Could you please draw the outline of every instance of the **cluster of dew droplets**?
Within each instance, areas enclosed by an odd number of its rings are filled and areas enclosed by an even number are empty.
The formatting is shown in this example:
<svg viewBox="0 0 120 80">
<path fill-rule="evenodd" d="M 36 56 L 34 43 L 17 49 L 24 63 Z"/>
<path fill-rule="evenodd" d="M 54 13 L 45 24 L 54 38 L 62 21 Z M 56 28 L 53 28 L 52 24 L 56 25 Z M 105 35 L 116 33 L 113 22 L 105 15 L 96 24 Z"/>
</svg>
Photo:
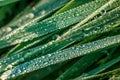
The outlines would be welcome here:
<svg viewBox="0 0 120 80">
<path fill-rule="evenodd" d="M 61 51 L 58 51 L 54 53 L 43 56 L 39 58 L 37 58 L 28 62 L 25 63 L 12 69 L 11 68 L 12 74 L 9 75 L 11 76 L 16 75 L 20 75 L 22 71 L 22 75 L 23 74 L 27 73 L 32 70 L 36 70 L 42 68 L 43 68 L 50 65 L 55 64 L 59 62 L 74 58 L 82 55 L 88 54 L 88 53 L 96 51 L 96 50 L 105 48 L 109 46 L 111 46 L 117 43 L 120 43 L 120 35 L 116 35 L 118 36 L 109 37 L 104 39 L 89 43 L 81 45 L 82 46 L 74 47 Z M 7 72 L 9 71 L 5 72 L 5 75 Z"/>
<path fill-rule="evenodd" d="M 12 31 L 12 28 L 10 27 L 6 27 L 1 30 L 3 31 L 7 31 L 8 32 Z"/>
<path fill-rule="evenodd" d="M 75 9 L 73 9 L 70 11 L 66 11 L 64 14 L 66 15 L 65 18 L 61 18 L 63 15 L 64 17 L 63 13 L 62 13 L 58 15 L 57 14 L 55 18 L 54 18 L 56 22 L 57 21 L 56 24 L 53 28 L 53 26 L 49 28 L 51 29 L 44 28 L 44 30 L 40 30 L 38 29 L 38 25 L 40 25 L 40 23 L 41 23 L 41 27 L 43 24 L 42 23 L 46 21 L 52 20 L 53 17 L 46 20 L 43 20 L 43 21 L 36 25 L 35 27 L 35 24 L 33 29 L 33 26 L 29 26 L 31 27 L 24 29 L 27 31 L 29 28 L 29 32 L 32 28 L 32 30 L 36 30 L 39 34 L 39 36 L 47 33 L 53 31 L 57 29 L 62 29 L 60 28 L 66 27 L 83 19 L 87 16 L 85 15 L 88 15 L 95 10 L 100 6 L 102 5 L 101 3 L 98 7 L 96 6 L 95 6 L 94 2 L 90 3 L 94 5 L 90 5 L 92 8 L 89 8 L 93 10 L 87 10 L 90 11 L 86 13 L 83 8 L 84 7 L 89 7 L 89 4 L 89 3 L 82 7 L 79 7 Z M 19 38 L 19 41 L 18 42 L 16 41 L 15 43 L 19 43 L 25 40 L 26 41 L 32 38 L 30 37 L 29 39 L 29 36 L 26 40 L 25 38 L 20 40 L 20 36 L 16 36 L 18 37 L 14 37 L 16 38 L 14 39 Z M 20 33 L 20 32 L 16 30 L 17 31 L 16 33 L 15 31 L 7 36 L 7 37 L 11 37 L 9 36 L 14 35 L 14 32 L 15 34 Z M 74 12 L 77 14 L 79 13 L 81 16 L 77 17 L 79 16 L 76 16 L 76 17 L 71 14 L 74 14 Z M 68 17 L 72 17 L 68 20 L 70 21 L 67 20 L 68 18 Z M 14 40 L 15 39 L 11 40 L 13 43 Z M 63 21 L 64 21 L 64 23 L 60 23 Z M 52 26 L 50 25 L 46 27 Z M 33 35 L 32 39 L 34 37 Z M 56 20 L 61 20 L 59 21 Z M 97 3 L 96 1 L 95 3 Z M 66 19 L 64 20 L 62 19 Z M 24 37 L 23 35 L 22 37 Z M 57 26 L 58 25 L 60 26 Z"/>
<path fill-rule="evenodd" d="M 12 24 L 11 25 L 12 28 L 17 28 L 20 26 L 24 25 L 27 21 L 29 21 L 34 18 L 34 14 L 32 13 L 27 13 L 29 14 L 24 15 L 14 23 Z M 14 27 L 14 26 L 15 26 L 16 27 Z"/>
</svg>

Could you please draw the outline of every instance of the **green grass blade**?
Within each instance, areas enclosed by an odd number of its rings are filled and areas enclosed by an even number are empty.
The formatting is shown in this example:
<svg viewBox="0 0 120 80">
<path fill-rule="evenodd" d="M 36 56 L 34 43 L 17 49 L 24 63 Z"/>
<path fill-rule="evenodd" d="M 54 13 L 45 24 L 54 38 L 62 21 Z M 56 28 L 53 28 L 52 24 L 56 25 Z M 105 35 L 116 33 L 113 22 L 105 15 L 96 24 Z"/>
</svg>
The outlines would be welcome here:
<svg viewBox="0 0 120 80">
<path fill-rule="evenodd" d="M 2 6 L 13 3 L 18 1 L 20 0 L 0 0 L 0 6 Z"/>
<path fill-rule="evenodd" d="M 120 57 L 118 57 L 114 59 L 100 66 L 95 69 L 91 70 L 90 72 L 86 73 L 86 76 L 90 76 L 96 74 L 103 72 L 103 71 L 117 63 L 120 62 Z"/>
<path fill-rule="evenodd" d="M 46 41 L 45 40 L 52 36 L 54 33 L 52 33 L 45 36 L 41 37 L 40 37 L 36 39 L 34 39 L 30 41 L 21 43 L 16 46 L 7 53 L 7 57 L 8 56 L 18 53 L 31 47 L 35 45 L 36 44 L 41 42 L 42 43 Z M 41 45 L 42 45 L 43 44 L 41 44 Z"/>
<path fill-rule="evenodd" d="M 84 20 L 82 19 L 87 18 L 85 17 L 91 14 L 91 13 L 103 5 L 108 1 L 106 0 L 97 0 L 99 1 L 94 1 L 87 4 L 73 9 L 65 12 L 58 15 L 56 15 L 52 17 L 42 21 L 36 24 L 30 26 L 24 27 L 18 28 L 20 29 L 15 30 L 6 36 L 4 36 L 4 37 L 0 39 L 0 48 L 2 48 L 12 45 L 19 43 L 24 42 L 37 37 L 44 35 L 53 31 L 67 27 L 78 22 L 79 21 Z M 84 10 L 85 9 L 87 10 Z"/>
<path fill-rule="evenodd" d="M 92 0 L 79 0 L 81 1 L 77 0 L 72 0 L 69 2 L 62 8 L 55 13 L 55 15 L 63 12 L 76 7 L 82 5 L 91 1 Z"/>
<path fill-rule="evenodd" d="M 0 30 L 2 36 L 3 36 L 22 26 L 27 26 L 37 22 L 38 21 L 39 21 L 46 18 L 48 16 L 52 13 L 54 12 L 61 7 L 65 5 L 65 3 L 66 3 L 70 0 L 62 0 L 64 1 L 60 0 L 51 0 L 53 1 L 49 0 L 42 0 L 44 1 L 39 1 L 38 4 L 37 4 L 34 6 L 29 10 L 28 9 L 28 13 L 26 13 L 20 17 L 20 18 L 15 21 L 13 21 L 4 27 Z M 11 30 L 7 32 L 6 30 L 8 29 L 9 27 Z M 51 6 L 52 5 L 54 6 Z"/>
<path fill-rule="evenodd" d="M 67 62 L 63 62 L 65 63 L 62 63 L 50 66 L 47 67 L 39 70 L 37 72 L 35 71 L 29 74 L 24 77 L 23 78 L 23 79 L 28 80 L 34 80 L 32 79 L 41 80 L 42 79 L 53 72 L 57 70 L 63 66 L 65 66 L 63 65 Z M 30 76 L 31 75 L 33 76 Z M 36 77 L 36 75 L 37 75 L 37 76 Z"/>
<path fill-rule="evenodd" d="M 92 80 L 100 78 L 106 78 L 107 77 L 108 78 L 114 75 L 118 75 L 120 71 L 120 68 L 117 69 L 103 73 L 99 74 L 86 77 L 83 77 L 82 80 Z M 74 79 L 72 80 L 80 80 L 81 78 L 82 77 L 78 77 Z"/>
<path fill-rule="evenodd" d="M 113 53 L 117 53 L 115 51 L 120 47 L 115 47 L 109 54 L 103 61 L 101 64 L 104 64 L 110 60 L 112 60 L 110 59 L 114 57 L 111 57 L 115 54 Z"/>
<path fill-rule="evenodd" d="M 102 57 L 104 57 L 102 56 L 106 54 L 102 53 L 91 53 L 93 54 L 89 54 L 84 56 L 78 61 L 68 69 L 66 70 L 68 71 L 66 71 L 57 78 L 56 80 L 67 80 L 71 78 L 72 76 L 72 78 L 76 76 L 74 75 L 77 75 L 77 73 L 81 74 L 82 73 L 95 62 L 101 58 Z M 81 64 L 82 64 L 82 65 L 81 66 Z"/>
<path fill-rule="evenodd" d="M 34 59 L 30 61 L 17 66 L 15 68 L 8 70 L 1 75 L 1 79 L 8 79 L 16 77 L 20 75 L 22 75 L 33 71 L 39 69 L 46 67 L 50 65 L 51 65 L 67 60 L 81 56 L 87 54 L 94 52 L 99 51 L 103 49 L 106 49 L 111 47 L 116 46 L 120 44 L 120 35 L 116 35 L 116 36 L 109 37 L 99 40 L 89 43 L 84 44 L 80 46 L 70 48 L 62 51 L 58 51 L 54 53 L 50 54 L 48 54 L 39 58 Z M 18 56 L 17 56 L 18 58 L 20 57 Z"/>
<path fill-rule="evenodd" d="M 76 80 L 93 80 L 106 79 L 110 80 L 114 79 L 118 79 L 120 75 L 120 56 L 119 52 L 120 44 L 120 0 L 31 0 L 26 0 L 18 1 L 13 2 L 7 1 L 9 2 L 2 6 L 0 4 L 0 10 L 2 10 L 0 14 L 2 14 L 0 20 L 1 27 L 0 28 L 0 80 L 35 80 L 33 79 L 40 80 L 67 80 L 71 79 Z M 3 2 L 8 0 L 2 0 Z"/>
<path fill-rule="evenodd" d="M 104 10 L 108 7 L 112 7 L 109 5 L 111 5 L 116 2 L 118 1 L 115 0 L 111 0 L 109 1 L 98 9 L 91 14 L 86 18 L 74 26 L 72 29 L 75 29 L 80 28 L 78 27 L 84 24 L 95 17 L 97 15 L 103 10 Z M 70 29 L 68 32 L 67 31 L 65 35 L 71 33 Z"/>
<path fill-rule="evenodd" d="M 102 26 L 104 25 L 100 26 L 98 25 L 96 23 L 100 21 L 101 21 L 102 24 L 102 20 L 104 23 L 103 19 L 104 21 L 105 19 L 101 17 L 102 18 L 97 18 L 99 19 L 92 21 L 94 22 L 90 22 L 90 23 L 85 25 L 85 31 L 87 26 L 88 29 L 88 25 L 90 27 L 92 27 L 92 24 L 93 25 L 97 25 L 93 26 L 93 27 L 93 28 L 89 30 L 90 29 L 86 30 L 88 31 L 80 32 L 81 30 L 81 29 L 76 32 L 72 33 L 72 36 L 71 34 L 66 37 L 62 36 L 60 37 L 64 37 L 59 39 L 59 36 L 58 39 L 51 41 L 46 44 L 45 45 L 36 47 L 32 49 L 21 52 L 20 54 L 11 56 L 10 59 L 8 59 L 4 58 L 0 60 L 0 63 L 5 65 L 0 65 L 2 66 L 0 67 L 3 68 L 4 68 L 13 62 L 17 60 L 18 61 L 17 64 L 22 63 L 20 62 L 24 62 L 24 61 L 29 59 L 29 60 L 33 58 L 37 57 L 41 55 L 43 55 L 47 53 L 49 53 L 62 49 L 67 46 L 75 42 L 76 41 L 83 39 L 86 39 L 86 37 L 97 35 L 101 34 L 105 32 L 108 32 L 113 29 L 119 25 L 120 25 L 119 22 L 119 18 L 118 21 L 116 20 L 113 21 L 112 19 L 112 23 L 115 22 L 113 23 L 115 24 L 113 24 L 110 26 L 109 26 L 111 23 L 105 24 L 107 25 Z M 119 7 L 114 10 L 109 13 L 113 13 L 112 14 L 111 16 L 115 14 L 116 13 L 120 12 L 118 9 L 118 8 L 120 9 Z M 105 14 L 108 16 L 108 18 L 106 17 L 105 17 L 108 22 L 109 22 L 109 17 L 111 15 L 107 14 Z M 95 29 L 97 28 L 95 27 L 98 26 L 100 27 L 99 28 L 100 29 Z M 19 60 L 18 58 L 13 58 L 17 56 L 18 56 L 19 56 Z M 4 63 L 4 62 L 8 62 L 5 64 Z M 86 33 L 86 32 L 87 32 L 87 36 Z M 82 35 L 84 35 L 85 33 L 85 36 Z M 119 17 L 118 15 L 117 17 Z M 116 24 L 117 23 L 119 24 Z"/>
<path fill-rule="evenodd" d="M 0 8 L 0 22 L 2 20 L 5 15 L 5 13 L 11 9 L 14 5 L 13 3 L 12 5 L 8 5 Z M 1 27 L 1 26 L 0 25 L 0 27 Z"/>
<path fill-rule="evenodd" d="M 56 12 L 55 12 L 55 14 L 59 14 L 59 13 L 66 11 L 66 8 L 68 10 L 72 8 L 79 6 L 80 5 L 87 3 L 87 2 L 90 2 L 90 0 L 89 1 L 88 0 L 86 1 L 86 0 L 83 0 L 83 1 L 73 0 L 69 2 L 61 9 Z M 33 45 L 33 42 L 31 42 L 29 43 L 29 42 L 27 44 L 26 43 L 23 43 L 18 45 L 14 48 L 12 50 L 10 50 L 10 52 L 8 52 L 9 55 L 11 55 L 13 52 L 16 52 L 16 53 L 22 50 L 24 50 L 23 48 L 28 48 L 26 46 L 31 45 L 31 44 Z M 25 47 L 22 46 L 25 46 Z M 19 23 L 19 22 L 18 23 Z M 37 41 L 36 42 L 37 42 Z M 25 44 L 26 44 L 26 45 Z M 22 48 L 23 47 L 23 48 Z M 22 49 L 21 48 L 22 48 Z M 18 51 L 17 50 L 18 50 Z"/>
<path fill-rule="evenodd" d="M 119 22 L 116 21 L 119 21 L 119 20 L 113 20 L 115 18 L 109 19 L 110 16 L 112 17 L 112 16 L 116 16 L 114 14 L 116 14 L 119 13 L 119 10 L 117 9 L 110 12 L 109 12 L 102 16 L 101 18 L 99 18 L 83 26 L 85 28 L 85 27 L 89 27 L 90 26 L 90 27 L 94 27 L 94 25 L 96 25 L 95 28 L 100 25 L 102 25 L 103 26 L 103 24 L 105 24 L 104 22 L 106 22 L 107 24 L 106 25 L 110 25 L 112 23 L 113 24 L 113 23 L 116 23 L 116 22 L 119 23 Z M 19 52 L 20 50 L 23 50 L 24 48 L 27 48 L 27 46 L 32 45 L 33 43 L 29 43 L 29 44 L 27 43 L 27 44 L 26 43 L 23 43 L 25 45 L 26 44 L 26 46 L 24 47 L 23 48 L 21 47 L 22 45 L 21 46 L 20 45 L 17 47 L 15 48 L 15 50 L 14 49 L 10 52 L 8 52 L 12 54 L 12 52 L 14 52 L 16 53 Z M 71 37 L 73 34 L 76 34 L 76 32 L 75 33 L 72 33 L 68 36 Z M 80 30 L 77 32 L 80 33 Z M 19 51 L 16 51 L 17 48 Z M 89 32 L 86 31 L 88 33 L 89 36 Z M 117 17 L 120 17 L 117 15 Z M 101 22 L 101 23 L 98 23 L 98 22 Z M 101 34 L 98 32 L 98 34 Z M 80 34 L 77 34 L 77 35 L 80 35 Z M 117 11 L 116 13 L 115 11 Z M 110 21 L 112 21 L 111 23 Z M 112 30 L 112 27 L 111 30 Z M 42 38 L 40 39 L 41 40 Z M 80 40 L 80 37 L 79 40 Z M 90 33 L 91 33 L 92 31 Z M 36 41 L 36 42 L 38 42 Z M 71 45 L 69 44 L 69 45 Z M 119 8 L 119 7 L 118 7 Z M 115 12 L 115 13 L 114 12 Z M 107 21 L 106 21 L 107 20 Z M 114 22 L 115 21 L 115 22 Z M 108 22 L 108 23 L 107 23 Z M 110 23 L 109 22 L 110 22 Z M 103 28 L 103 27 L 102 28 Z M 107 27 L 106 27 L 107 28 Z M 113 28 L 114 28 L 114 27 Z M 87 28 L 86 28 L 87 29 Z M 96 31 L 97 32 L 97 31 Z M 102 32 L 102 31 L 101 31 Z M 104 31 L 103 32 L 104 32 Z M 106 32 L 106 31 L 105 31 Z M 39 41 L 39 40 L 38 41 Z M 64 42 L 63 42 L 64 43 Z M 64 45 L 63 45 L 64 46 Z M 20 49 L 21 48 L 21 49 Z M 20 50 L 19 49 L 20 49 Z M 16 52 L 15 51 L 16 51 Z"/>
</svg>

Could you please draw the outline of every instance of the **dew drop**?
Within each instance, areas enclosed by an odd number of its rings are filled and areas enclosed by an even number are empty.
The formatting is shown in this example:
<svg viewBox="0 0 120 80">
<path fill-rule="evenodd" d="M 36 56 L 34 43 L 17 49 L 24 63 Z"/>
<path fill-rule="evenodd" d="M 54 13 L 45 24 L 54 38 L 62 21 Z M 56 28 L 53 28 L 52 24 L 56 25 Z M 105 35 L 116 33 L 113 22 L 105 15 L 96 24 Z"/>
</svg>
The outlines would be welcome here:
<svg viewBox="0 0 120 80">
<path fill-rule="evenodd" d="M 37 8 L 34 7 L 31 9 L 35 10 Z"/>
<path fill-rule="evenodd" d="M 54 21 L 51 20 L 49 21 L 48 22 L 48 23 L 52 23 Z"/>
<path fill-rule="evenodd" d="M 48 63 L 49 62 L 45 62 L 44 65 L 47 65 Z"/>
<path fill-rule="evenodd" d="M 43 60 L 45 57 L 46 56 L 42 56 Z"/>
<path fill-rule="evenodd" d="M 97 19 L 98 17 L 99 16 L 94 16 L 93 20 L 94 19 Z"/>
<path fill-rule="evenodd" d="M 62 38 L 57 34 L 56 34 L 51 38 L 54 40 L 58 40 Z"/>
<path fill-rule="evenodd" d="M 99 27 L 95 27 L 96 30 L 99 30 L 101 28 Z"/>
<path fill-rule="evenodd" d="M 109 52 L 107 50 L 103 50 L 102 52 L 107 55 L 109 55 Z"/>
<path fill-rule="evenodd" d="M 14 73 L 13 75 L 12 73 L 12 77 L 15 77 Z"/>
<path fill-rule="evenodd" d="M 106 10 L 103 10 L 99 13 L 102 15 L 106 14 Z"/>
<path fill-rule="evenodd" d="M 8 65 L 6 69 L 12 69 L 14 67 L 12 65 Z"/>
<path fill-rule="evenodd" d="M 19 68 L 18 73 L 21 73 L 21 70 Z"/>
<path fill-rule="evenodd" d="M 43 11 L 42 10 L 41 15 L 43 15 L 47 12 L 45 11 Z"/>
<path fill-rule="evenodd" d="M 43 29 L 46 31 L 47 31 L 47 29 Z"/>
<path fill-rule="evenodd" d="M 28 71 L 24 70 L 25 73 Z"/>
<path fill-rule="evenodd" d="M 34 16 L 34 14 L 33 13 L 29 13 L 29 18 L 33 18 Z"/>
<path fill-rule="evenodd" d="M 12 28 L 8 27 L 6 29 L 7 33 L 8 32 L 12 31 Z"/>
<path fill-rule="evenodd" d="M 49 58 L 51 55 L 52 54 L 48 54 Z"/>
</svg>

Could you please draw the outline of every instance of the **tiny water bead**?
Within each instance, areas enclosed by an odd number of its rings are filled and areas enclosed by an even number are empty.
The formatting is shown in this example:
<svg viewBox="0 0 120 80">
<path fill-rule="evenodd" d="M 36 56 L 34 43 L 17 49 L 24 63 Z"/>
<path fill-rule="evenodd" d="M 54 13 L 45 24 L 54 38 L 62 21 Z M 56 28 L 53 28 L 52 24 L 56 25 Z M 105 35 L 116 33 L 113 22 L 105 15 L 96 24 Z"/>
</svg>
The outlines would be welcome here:
<svg viewBox="0 0 120 80">
<path fill-rule="evenodd" d="M 106 14 L 106 10 L 102 10 L 100 13 L 101 15 L 105 15 Z"/>
<path fill-rule="evenodd" d="M 29 13 L 28 16 L 28 17 L 32 19 L 33 17 L 34 19 L 34 14 L 33 13 Z"/>
<path fill-rule="evenodd" d="M 12 69 L 14 67 L 11 65 L 9 65 L 5 68 L 8 69 Z"/>
<path fill-rule="evenodd" d="M 56 34 L 52 36 L 52 38 L 53 40 L 57 40 L 61 39 L 60 35 Z"/>
<path fill-rule="evenodd" d="M 108 50 L 103 50 L 102 52 L 107 55 L 109 55 L 110 54 Z"/>
<path fill-rule="evenodd" d="M 43 11 L 42 10 L 41 15 L 43 15 L 47 12 L 45 11 Z"/>
</svg>

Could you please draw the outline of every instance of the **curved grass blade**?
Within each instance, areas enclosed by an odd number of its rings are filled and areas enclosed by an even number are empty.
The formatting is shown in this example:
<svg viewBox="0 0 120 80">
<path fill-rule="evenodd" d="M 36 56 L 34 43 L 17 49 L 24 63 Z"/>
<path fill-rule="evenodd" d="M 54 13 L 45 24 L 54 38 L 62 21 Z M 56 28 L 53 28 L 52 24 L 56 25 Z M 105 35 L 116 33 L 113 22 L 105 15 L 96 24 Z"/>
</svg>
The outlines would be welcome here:
<svg viewBox="0 0 120 80">
<path fill-rule="evenodd" d="M 101 78 L 107 78 L 105 77 L 109 78 L 109 77 L 114 75 L 118 75 L 120 71 L 120 68 L 117 69 L 103 73 L 90 76 L 86 77 L 83 77 L 82 80 L 91 80 Z M 80 80 L 81 78 L 82 77 L 78 77 L 74 79 L 72 80 Z"/>
<path fill-rule="evenodd" d="M 32 24 L 37 22 L 38 21 L 39 21 L 45 18 L 55 11 L 61 7 L 65 5 L 65 3 L 66 3 L 70 0 L 41 0 L 43 1 L 39 1 L 38 4 L 37 4 L 34 6 L 29 10 L 28 11 L 28 12 L 23 15 L 18 19 L 15 21 L 13 21 L 4 27 L 0 30 L 1 34 L 0 35 L 3 36 L 22 26 L 24 26 L 24 27 Z M 8 32 L 5 31 L 9 28 L 10 28 L 10 31 Z M 54 6 L 51 6 L 52 5 Z"/>
<path fill-rule="evenodd" d="M 18 1 L 20 0 L 0 0 L 0 6 L 5 6 L 5 5 L 13 3 Z"/>
<path fill-rule="evenodd" d="M 54 53 L 50 54 L 48 54 L 44 56 L 37 58 L 34 59 L 28 62 L 22 63 L 24 64 L 19 65 L 12 69 L 8 70 L 1 75 L 1 79 L 9 79 L 14 78 L 21 75 L 31 72 L 35 70 L 37 70 L 51 65 L 61 62 L 71 59 L 87 54 L 94 52 L 99 51 L 103 49 L 107 49 L 112 47 L 120 45 L 120 35 L 116 35 L 116 36 L 109 37 L 99 40 L 89 43 L 84 44 L 80 46 L 70 48 L 62 51 L 58 51 Z M 18 58 L 20 57 L 18 56 L 17 56 Z"/>
<path fill-rule="evenodd" d="M 106 24 L 106 26 L 103 26 L 103 25 L 98 28 L 100 29 L 96 29 L 95 25 L 94 27 L 93 25 L 93 29 L 88 30 L 88 31 L 83 32 L 80 33 L 81 30 L 79 30 L 75 33 L 74 33 L 70 36 L 68 35 L 67 37 L 59 38 L 58 36 L 58 39 L 51 41 L 48 43 L 42 46 L 39 46 L 29 50 L 24 51 L 17 55 L 14 55 L 8 58 L 8 57 L 2 59 L 1 58 L 0 63 L 3 64 L 5 65 L 1 65 L 1 71 L 2 69 L 2 68 L 6 68 L 7 65 L 9 69 L 10 68 L 9 64 L 15 63 L 13 62 L 17 60 L 17 63 L 11 66 L 14 66 L 21 63 L 22 61 L 22 63 L 27 60 L 27 61 L 33 58 L 37 57 L 41 55 L 45 55 L 43 54 L 54 52 L 54 51 L 62 49 L 67 46 L 75 42 L 76 41 L 80 40 L 81 39 L 85 39 L 87 37 L 100 34 L 106 32 L 108 32 L 113 29 L 119 25 L 120 25 L 119 22 L 119 18 L 117 22 L 117 20 L 114 20 L 115 21 L 113 25 L 110 26 L 112 27 L 109 26 L 111 23 Z M 90 24 L 87 24 L 84 26 L 88 28 L 89 25 L 89 28 L 91 23 L 91 27 L 92 27 L 92 23 L 94 25 L 99 21 L 101 21 L 102 24 L 102 20 L 105 18 L 100 17 L 102 18 L 98 18 L 98 19 L 93 21 L 93 22 L 88 23 Z M 117 7 L 114 11 L 113 9 L 113 13 L 115 10 L 115 13 L 111 15 L 111 16 L 115 14 L 116 13 L 120 12 L 118 9 L 120 9 L 119 6 L 117 10 Z M 106 16 L 106 19 L 107 21 L 110 16 L 109 14 L 105 14 L 109 17 L 107 18 Z M 96 26 L 100 26 L 98 25 L 100 24 L 96 25 Z M 17 57 L 15 56 L 19 56 L 19 58 Z M 86 32 L 87 32 L 87 36 L 86 33 Z M 85 33 L 85 36 L 82 35 L 84 35 Z M 119 17 L 118 15 L 117 17 Z M 113 23 L 113 19 L 112 22 Z M 79 31 L 79 35 L 78 33 Z M 116 24 L 117 23 L 119 24 Z"/>
<path fill-rule="evenodd" d="M 56 15 L 52 17 L 42 21 L 38 23 L 34 24 L 30 26 L 24 27 L 19 28 L 15 30 L 9 34 L 5 36 L 0 39 L 0 48 L 2 48 L 13 45 L 19 43 L 24 42 L 37 37 L 41 36 L 54 31 L 57 30 L 62 29 L 78 22 L 79 21 L 83 20 L 87 16 L 97 9 L 103 5 L 108 1 L 106 0 L 97 0 L 99 1 L 94 1 L 85 5 L 81 6 L 65 12 L 58 15 Z M 115 4 L 117 4 L 116 1 Z M 84 10 L 85 9 L 87 10 Z"/>
</svg>

